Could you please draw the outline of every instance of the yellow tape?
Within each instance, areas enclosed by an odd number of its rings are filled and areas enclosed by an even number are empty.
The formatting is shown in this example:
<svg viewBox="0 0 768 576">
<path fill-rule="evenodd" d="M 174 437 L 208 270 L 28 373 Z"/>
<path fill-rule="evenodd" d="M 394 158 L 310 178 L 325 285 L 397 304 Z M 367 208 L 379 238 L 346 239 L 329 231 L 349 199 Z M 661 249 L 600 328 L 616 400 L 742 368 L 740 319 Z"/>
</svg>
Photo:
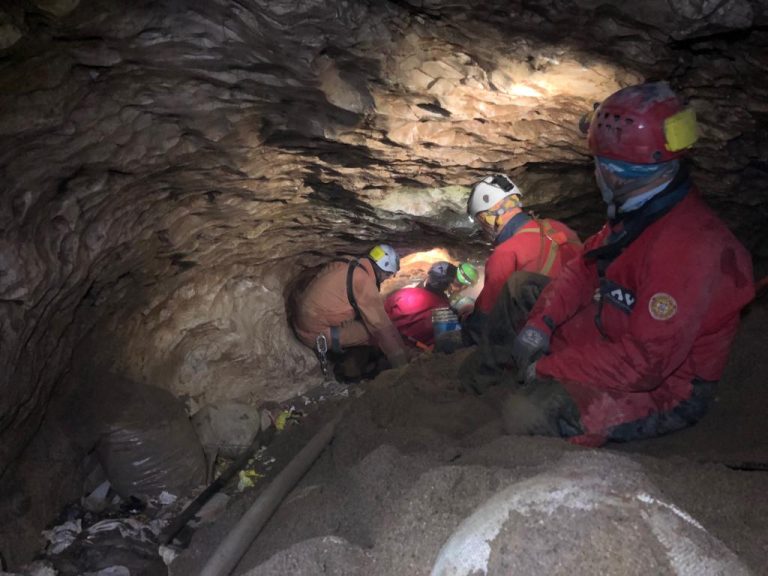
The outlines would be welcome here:
<svg viewBox="0 0 768 576">
<path fill-rule="evenodd" d="M 244 489 L 254 487 L 257 481 L 265 477 L 264 475 L 251 469 L 248 469 L 239 471 L 238 476 L 238 491 L 242 492 Z"/>
<path fill-rule="evenodd" d="M 385 256 L 385 252 L 384 251 L 381 247 L 377 245 L 372 249 L 371 250 L 369 254 L 370 256 L 373 260 L 378 262 L 381 258 Z"/>
<path fill-rule="evenodd" d="M 282 431 L 285 427 L 290 416 L 290 411 L 282 411 L 275 420 L 275 426 L 278 431 Z"/>
<path fill-rule="evenodd" d="M 669 151 L 674 152 L 688 148 L 694 144 L 698 138 L 698 131 L 695 113 L 692 108 L 685 108 L 684 110 L 666 119 L 664 123 L 664 130 L 666 141 L 666 146 Z"/>
</svg>

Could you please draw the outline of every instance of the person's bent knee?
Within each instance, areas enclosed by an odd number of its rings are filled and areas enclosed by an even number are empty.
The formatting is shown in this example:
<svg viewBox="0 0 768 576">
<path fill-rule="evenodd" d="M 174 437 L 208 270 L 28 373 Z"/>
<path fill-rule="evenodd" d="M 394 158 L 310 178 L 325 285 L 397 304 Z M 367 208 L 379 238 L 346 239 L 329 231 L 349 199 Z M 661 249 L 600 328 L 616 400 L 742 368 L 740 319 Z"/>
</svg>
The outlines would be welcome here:
<svg viewBox="0 0 768 576">
<path fill-rule="evenodd" d="M 507 397 L 502 407 L 502 418 L 505 431 L 511 435 L 537 435 L 554 436 L 558 435 L 543 408 L 529 398 L 528 394 L 514 393 Z"/>
<path fill-rule="evenodd" d="M 536 380 L 530 385 L 510 395 L 505 401 L 502 407 L 502 418 L 505 431 L 512 435 L 535 435 L 569 437 L 582 433 L 578 409 L 570 396 L 560 383 L 554 380 Z"/>
</svg>

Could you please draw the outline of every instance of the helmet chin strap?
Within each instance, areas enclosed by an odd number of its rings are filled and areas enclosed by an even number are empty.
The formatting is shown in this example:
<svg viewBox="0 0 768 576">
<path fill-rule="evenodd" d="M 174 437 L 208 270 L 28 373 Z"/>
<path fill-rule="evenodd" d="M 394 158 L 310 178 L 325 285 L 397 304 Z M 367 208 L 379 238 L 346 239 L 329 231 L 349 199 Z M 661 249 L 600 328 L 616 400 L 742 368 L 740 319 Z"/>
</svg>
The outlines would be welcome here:
<svg viewBox="0 0 768 576">
<path fill-rule="evenodd" d="M 615 220 L 618 210 L 614 191 L 605 180 L 601 171 L 599 169 L 595 171 L 596 175 L 596 180 L 601 193 L 602 198 L 607 207 L 607 216 L 609 220 Z"/>
</svg>

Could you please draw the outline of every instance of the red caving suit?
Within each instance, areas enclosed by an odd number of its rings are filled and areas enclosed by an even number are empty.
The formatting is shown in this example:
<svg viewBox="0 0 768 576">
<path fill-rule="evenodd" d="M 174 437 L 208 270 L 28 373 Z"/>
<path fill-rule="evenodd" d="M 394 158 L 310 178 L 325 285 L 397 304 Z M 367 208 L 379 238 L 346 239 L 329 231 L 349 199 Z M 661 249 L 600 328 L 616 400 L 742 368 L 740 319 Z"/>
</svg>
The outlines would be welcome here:
<svg viewBox="0 0 768 576">
<path fill-rule="evenodd" d="M 419 342 L 428 346 L 434 344 L 434 337 L 432 321 L 432 310 L 439 308 L 448 308 L 450 304 L 448 298 L 443 294 L 438 294 L 422 287 L 408 287 L 396 291 L 385 298 L 384 307 L 386 312 L 392 322 L 406 341 L 413 345 Z"/>
<path fill-rule="evenodd" d="M 583 257 L 572 260 L 562 273 L 544 289 L 526 324 L 551 334 L 550 354 L 537 361 L 536 376 L 553 378 L 562 383 L 579 408 L 583 434 L 570 439 L 575 443 L 597 446 L 609 439 L 622 440 L 617 430 L 673 410 L 693 395 L 693 380 L 715 382 L 721 377 L 740 319 L 740 311 L 755 295 L 750 255 L 694 189 L 659 219 L 649 225 L 610 264 L 604 273 L 611 290 L 603 295 L 600 316 L 602 335 L 596 321 L 599 282 L 596 262 Z M 611 231 L 607 225 L 585 243 L 585 252 L 602 246 Z"/>
<path fill-rule="evenodd" d="M 565 263 L 581 254 L 582 246 L 575 232 L 561 222 L 547 219 L 537 220 L 530 219 L 516 230 L 512 235 L 497 245 L 486 262 L 484 286 L 475 303 L 475 311 L 486 315 L 490 313 L 508 279 L 514 272 L 523 271 L 540 273 L 553 278 L 559 275 Z"/>
</svg>

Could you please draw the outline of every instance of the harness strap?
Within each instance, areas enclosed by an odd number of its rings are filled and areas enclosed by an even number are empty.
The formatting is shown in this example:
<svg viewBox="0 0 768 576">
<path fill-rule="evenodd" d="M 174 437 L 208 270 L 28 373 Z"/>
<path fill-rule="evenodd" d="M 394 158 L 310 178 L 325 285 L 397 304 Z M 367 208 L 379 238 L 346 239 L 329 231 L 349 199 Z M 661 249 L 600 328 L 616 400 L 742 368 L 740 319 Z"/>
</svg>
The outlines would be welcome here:
<svg viewBox="0 0 768 576">
<path fill-rule="evenodd" d="M 560 245 L 569 243 L 574 244 L 581 243 L 574 240 L 570 240 L 564 232 L 560 232 L 554 229 L 549 220 L 533 220 L 536 224 L 538 228 L 526 228 L 517 232 L 517 234 L 532 233 L 540 234 L 541 238 L 541 245 L 539 253 L 539 262 L 544 252 L 546 241 L 549 240 L 549 249 L 543 263 L 539 268 L 538 273 L 543 275 L 548 276 L 555 262 Z"/>
<path fill-rule="evenodd" d="M 346 287 L 348 300 L 355 313 L 355 320 L 362 320 L 362 315 L 357 304 L 354 294 L 353 283 L 353 278 L 354 272 L 357 267 L 361 267 L 362 270 L 368 274 L 367 270 L 363 267 L 361 265 L 358 259 L 353 259 L 340 258 L 333 260 L 335 261 L 348 263 Z"/>
<path fill-rule="evenodd" d="M 606 275 L 606 271 L 610 263 L 611 262 L 605 259 L 599 259 L 596 264 L 599 282 L 599 287 L 596 293 L 596 311 L 594 319 L 594 322 L 603 339 L 609 339 L 604 329 L 602 318 L 602 312 L 607 282 Z"/>
<path fill-rule="evenodd" d="M 358 320 L 363 319 L 355 297 L 353 287 L 353 277 L 355 269 L 360 265 L 359 260 L 354 260 L 349 263 L 347 274 L 347 295 L 349 302 L 355 313 L 355 319 Z"/>
<path fill-rule="evenodd" d="M 331 341 L 331 349 L 334 353 L 339 354 L 344 353 L 340 343 L 340 327 L 336 326 L 330 327 Z"/>
</svg>

